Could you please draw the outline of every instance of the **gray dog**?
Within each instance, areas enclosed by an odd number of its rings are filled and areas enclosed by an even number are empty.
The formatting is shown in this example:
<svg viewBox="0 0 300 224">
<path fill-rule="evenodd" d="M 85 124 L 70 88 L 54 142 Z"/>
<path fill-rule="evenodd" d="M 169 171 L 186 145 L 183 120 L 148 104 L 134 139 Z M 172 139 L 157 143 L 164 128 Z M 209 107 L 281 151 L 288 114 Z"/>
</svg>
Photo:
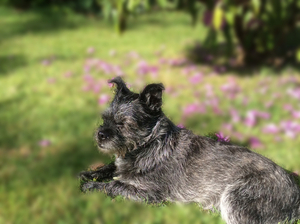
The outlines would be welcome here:
<svg viewBox="0 0 300 224">
<path fill-rule="evenodd" d="M 86 182 L 81 185 L 82 191 L 100 190 L 112 197 L 119 195 L 135 200 L 157 203 L 164 201 L 195 202 L 200 204 L 206 209 L 215 209 L 219 210 L 224 220 L 229 224 L 241 224 L 245 223 L 254 224 L 286 222 L 293 222 L 300 218 L 300 190 L 293 178 L 283 169 L 270 160 L 243 147 L 224 142 L 219 142 L 207 137 L 198 136 L 186 129 L 177 127 L 165 116 L 161 109 L 162 103 L 162 92 L 164 88 L 162 84 L 150 84 L 139 94 L 130 91 L 121 78 L 117 77 L 109 82 L 116 85 L 116 94 L 108 109 L 103 114 L 103 125 L 97 130 L 96 137 L 97 144 L 102 151 L 115 154 L 116 158 L 115 162 L 107 165 L 95 171 L 81 172 L 80 177 Z"/>
</svg>

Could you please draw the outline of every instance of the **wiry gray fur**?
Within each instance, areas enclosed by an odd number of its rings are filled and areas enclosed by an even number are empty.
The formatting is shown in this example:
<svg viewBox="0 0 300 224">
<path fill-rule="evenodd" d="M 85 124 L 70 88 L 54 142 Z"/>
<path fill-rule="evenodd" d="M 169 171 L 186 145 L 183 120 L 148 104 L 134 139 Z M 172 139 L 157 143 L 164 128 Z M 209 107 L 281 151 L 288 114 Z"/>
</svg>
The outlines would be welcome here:
<svg viewBox="0 0 300 224">
<path fill-rule="evenodd" d="M 289 221 L 294 221 L 300 217 L 300 190 L 291 176 L 283 169 L 270 160 L 243 147 L 223 142 L 218 142 L 206 137 L 198 136 L 186 129 L 175 126 L 164 114 L 161 109 L 162 101 L 162 92 L 164 88 L 162 84 L 150 84 L 139 94 L 131 92 L 120 77 L 111 80 L 116 86 L 116 94 L 110 106 L 103 114 L 103 124 L 96 133 L 96 140 L 102 151 L 116 154 L 116 159 L 114 163 L 105 166 L 96 171 L 86 172 L 81 173 L 81 178 L 85 180 L 97 179 L 97 181 L 90 181 L 82 184 L 82 191 L 88 191 L 96 189 L 104 192 L 113 197 L 119 195 L 135 200 L 147 201 L 151 203 L 166 201 L 195 202 L 200 204 L 207 209 L 216 209 L 220 211 L 223 218 L 228 224 L 238 224 L 249 223 L 253 224 L 274 223 Z M 112 180 L 109 182 L 101 182 L 104 180 Z"/>
</svg>

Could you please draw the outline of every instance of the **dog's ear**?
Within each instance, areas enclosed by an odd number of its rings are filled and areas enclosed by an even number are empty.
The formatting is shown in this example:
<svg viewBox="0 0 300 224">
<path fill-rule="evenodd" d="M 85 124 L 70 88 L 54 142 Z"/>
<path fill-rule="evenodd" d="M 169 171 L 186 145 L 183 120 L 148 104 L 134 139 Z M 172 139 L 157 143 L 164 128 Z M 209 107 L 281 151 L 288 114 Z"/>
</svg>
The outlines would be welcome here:
<svg viewBox="0 0 300 224">
<path fill-rule="evenodd" d="M 161 84 L 151 84 L 147 85 L 144 89 L 140 94 L 139 98 L 141 102 L 143 102 L 151 111 L 156 112 L 160 111 L 162 104 L 162 91 L 166 88 L 164 88 L 163 84 L 159 83 Z"/>
<path fill-rule="evenodd" d="M 122 78 L 118 76 L 118 77 L 115 78 L 108 81 L 108 83 L 116 84 L 116 95 L 123 94 L 121 95 L 126 95 L 132 92 L 127 88 L 127 87 L 125 83 L 122 79 Z"/>
</svg>

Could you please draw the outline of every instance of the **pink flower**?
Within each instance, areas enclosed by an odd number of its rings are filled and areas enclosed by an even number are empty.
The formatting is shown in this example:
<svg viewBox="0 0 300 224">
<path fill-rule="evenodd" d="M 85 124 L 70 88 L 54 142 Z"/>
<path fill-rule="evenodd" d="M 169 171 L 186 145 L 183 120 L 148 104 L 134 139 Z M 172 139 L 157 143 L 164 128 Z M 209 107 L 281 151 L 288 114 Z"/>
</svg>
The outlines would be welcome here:
<svg viewBox="0 0 300 224">
<path fill-rule="evenodd" d="M 268 119 L 270 118 L 270 114 L 267 112 L 252 110 L 251 110 L 247 112 L 244 122 L 245 125 L 249 127 L 254 127 L 257 123 L 257 118 Z"/>
<path fill-rule="evenodd" d="M 185 117 L 195 113 L 204 113 L 206 112 L 206 108 L 205 106 L 201 104 L 193 103 L 188 105 L 183 108 L 183 116 Z"/>
<path fill-rule="evenodd" d="M 231 118 L 233 123 L 238 123 L 240 120 L 240 116 L 237 110 L 235 109 L 231 109 L 230 112 Z"/>
<path fill-rule="evenodd" d="M 262 94 L 266 94 L 268 90 L 268 87 L 266 86 L 262 86 L 264 87 L 260 87 L 258 90 L 258 92 Z"/>
<path fill-rule="evenodd" d="M 282 97 L 282 94 L 278 92 L 272 94 L 272 99 L 275 100 L 273 99 L 278 99 Z"/>
<path fill-rule="evenodd" d="M 262 132 L 268 134 L 276 134 L 280 131 L 279 126 L 278 128 L 275 124 L 271 123 L 272 124 L 269 124 L 264 127 L 263 126 Z"/>
<path fill-rule="evenodd" d="M 249 127 L 254 127 L 256 125 L 257 121 L 256 116 L 256 112 L 252 110 L 250 111 L 248 111 L 246 117 L 244 121 L 244 124 Z"/>
<path fill-rule="evenodd" d="M 220 133 L 216 133 L 214 134 L 218 137 L 217 141 L 222 142 L 229 142 L 230 140 L 228 136 L 226 137 L 224 136 L 222 132 L 218 132 Z"/>
<path fill-rule="evenodd" d="M 208 99 L 205 101 L 206 106 L 207 105 L 209 105 L 213 107 L 213 106 L 218 107 L 219 105 L 219 99 L 217 97 L 213 97 Z"/>
<path fill-rule="evenodd" d="M 89 73 L 91 69 L 90 65 L 84 65 L 84 73 Z"/>
<path fill-rule="evenodd" d="M 292 89 L 290 87 L 287 91 L 287 94 L 294 98 L 299 99 L 300 99 L 300 88 L 296 88 Z"/>
<path fill-rule="evenodd" d="M 213 90 L 213 86 L 210 84 L 206 84 L 205 87 L 206 93 L 206 97 L 211 98 L 209 97 L 213 97 L 215 95 Z"/>
<path fill-rule="evenodd" d="M 263 147 L 263 144 L 262 143 L 258 138 L 254 137 L 250 137 L 249 140 L 250 147 L 254 149 L 259 149 Z"/>
<path fill-rule="evenodd" d="M 168 86 L 167 88 L 166 86 L 165 92 L 173 97 L 179 96 L 178 95 L 178 91 L 175 90 L 175 88 Z"/>
<path fill-rule="evenodd" d="M 267 109 L 273 106 L 274 102 L 273 101 L 269 101 L 264 104 L 265 108 L 267 108 Z"/>
<path fill-rule="evenodd" d="M 72 76 L 74 74 L 70 71 L 67 71 L 66 74 L 65 72 L 63 76 L 66 78 L 68 78 Z"/>
<path fill-rule="evenodd" d="M 56 83 L 56 79 L 52 77 L 50 78 L 48 78 L 47 81 L 48 83 L 52 84 Z"/>
<path fill-rule="evenodd" d="M 298 119 L 300 118 L 300 111 L 292 111 L 292 114 L 293 118 Z"/>
<path fill-rule="evenodd" d="M 258 111 L 254 111 L 256 112 L 256 116 L 263 119 L 269 119 L 270 118 L 270 114 L 268 112 Z"/>
<path fill-rule="evenodd" d="M 223 124 L 222 125 L 222 129 L 227 130 L 225 131 L 231 132 L 233 129 L 233 125 L 230 123 L 225 123 Z"/>
<path fill-rule="evenodd" d="M 293 106 L 290 104 L 285 104 L 283 107 L 283 109 L 289 112 L 291 112 L 293 110 Z"/>
<path fill-rule="evenodd" d="M 98 93 L 101 89 L 102 84 L 99 82 L 97 83 L 96 83 L 93 85 L 93 89 L 94 93 Z"/>
<path fill-rule="evenodd" d="M 39 146 L 43 147 L 47 147 L 51 145 L 51 141 L 46 139 L 42 139 L 44 140 L 39 141 L 38 145 L 39 143 Z"/>
<path fill-rule="evenodd" d="M 233 137 L 240 141 L 244 141 L 245 140 L 245 136 L 241 133 L 237 132 L 234 132 L 232 135 Z"/>
<path fill-rule="evenodd" d="M 160 58 L 159 61 L 160 64 L 167 64 L 168 62 L 169 61 L 165 58 Z"/>
<path fill-rule="evenodd" d="M 140 61 L 137 66 L 137 73 L 140 75 L 145 75 L 150 73 L 154 76 L 157 76 L 158 68 L 159 67 L 153 66 L 148 65 L 148 63 L 144 61 Z"/>
<path fill-rule="evenodd" d="M 137 52 L 133 51 L 132 51 L 128 53 L 127 56 L 132 59 L 139 59 L 140 57 L 140 56 Z"/>
<path fill-rule="evenodd" d="M 218 107 L 220 106 L 213 106 L 212 109 L 213 109 L 213 113 L 218 115 L 222 114 L 222 112 L 220 108 Z"/>
<path fill-rule="evenodd" d="M 187 59 L 183 58 L 179 58 L 175 59 L 170 59 L 169 58 L 168 63 L 170 66 L 175 66 L 173 67 L 178 66 L 182 66 L 187 63 Z"/>
<path fill-rule="evenodd" d="M 101 61 L 99 61 L 97 65 L 97 69 L 104 72 L 106 74 L 111 74 L 113 73 L 113 69 L 111 65 L 105 62 Z"/>
<path fill-rule="evenodd" d="M 200 73 L 197 73 L 190 78 L 189 81 L 191 84 L 197 84 L 201 82 L 203 77 L 203 74 L 199 72 Z"/>
<path fill-rule="evenodd" d="M 94 79 L 91 75 L 87 74 L 83 76 L 84 81 L 88 83 L 93 83 L 94 81 Z"/>
<path fill-rule="evenodd" d="M 300 124 L 296 122 L 292 121 L 283 121 L 280 123 L 280 127 L 284 130 L 286 136 L 290 138 L 295 138 L 300 132 Z"/>
<path fill-rule="evenodd" d="M 102 105 L 107 103 L 108 101 L 109 103 L 110 98 L 107 94 L 104 94 L 100 95 L 100 96 L 98 100 L 99 105 Z"/>
<path fill-rule="evenodd" d="M 83 86 L 82 89 L 82 90 L 86 92 L 90 90 L 91 90 L 92 86 L 88 84 L 87 84 Z"/>
<path fill-rule="evenodd" d="M 178 124 L 177 127 L 181 128 L 185 128 L 183 124 Z"/>
<path fill-rule="evenodd" d="M 243 97 L 243 104 L 244 106 L 248 105 L 249 101 L 249 98 L 247 97 Z"/>
<path fill-rule="evenodd" d="M 274 139 L 274 141 L 279 142 L 283 141 L 281 140 L 283 139 L 279 136 L 275 136 Z"/>
<path fill-rule="evenodd" d="M 51 60 L 50 59 L 46 59 L 42 61 L 42 65 L 47 66 L 51 64 Z"/>
<path fill-rule="evenodd" d="M 185 67 L 182 71 L 183 74 L 186 75 L 187 75 L 196 70 L 196 66 L 194 65 L 189 65 Z"/>
<path fill-rule="evenodd" d="M 292 83 L 292 84 L 297 82 L 298 81 L 296 77 L 292 75 L 291 75 L 287 77 L 283 77 L 279 80 L 279 84 L 283 85 L 281 84 L 287 84 Z"/>
<path fill-rule="evenodd" d="M 237 84 L 235 80 L 236 79 L 230 79 L 229 82 L 221 86 L 221 89 L 226 96 L 231 99 L 234 99 L 236 96 L 241 90 L 241 89 Z"/>
<path fill-rule="evenodd" d="M 125 75 L 124 71 L 118 66 L 114 66 L 113 68 L 112 66 L 112 73 L 117 76 L 121 76 Z"/>
<path fill-rule="evenodd" d="M 88 55 L 89 54 L 93 54 L 95 52 L 95 48 L 93 47 L 89 47 L 87 50 Z"/>
</svg>

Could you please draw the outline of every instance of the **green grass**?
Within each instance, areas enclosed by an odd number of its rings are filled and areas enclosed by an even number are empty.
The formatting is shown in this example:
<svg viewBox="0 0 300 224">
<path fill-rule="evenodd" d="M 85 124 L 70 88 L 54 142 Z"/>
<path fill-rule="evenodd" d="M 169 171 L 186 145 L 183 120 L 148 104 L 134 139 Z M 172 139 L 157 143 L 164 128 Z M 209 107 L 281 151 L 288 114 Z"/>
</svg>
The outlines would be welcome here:
<svg viewBox="0 0 300 224">
<path fill-rule="evenodd" d="M 156 51 L 164 47 L 163 57 L 177 58 L 183 56 L 185 47 L 191 42 L 204 38 L 205 28 L 198 26 L 192 29 L 189 16 L 181 13 L 164 13 L 144 15 L 138 21 L 132 20 L 128 31 L 121 37 L 115 34 L 109 25 L 95 18 L 87 18 L 71 14 L 54 14 L 43 12 L 21 12 L 0 8 L 0 154 L 1 158 L 0 163 L 0 223 L 161 223 L 224 223 L 218 215 L 203 211 L 196 204 L 152 207 L 121 200 L 112 201 L 103 194 L 82 194 L 79 190 L 79 182 L 75 175 L 95 162 L 108 162 L 110 158 L 98 152 L 93 141 L 93 133 L 100 121 L 99 114 L 105 107 L 97 104 L 98 94 L 82 91 L 83 81 L 83 69 L 85 61 L 89 56 L 86 52 L 88 47 L 95 47 L 95 52 L 93 56 L 113 64 L 122 64 L 128 52 L 135 51 L 150 63 L 157 63 Z M 168 94 L 164 95 L 164 112 L 177 123 L 181 122 L 182 106 L 194 101 L 193 92 L 196 88 L 202 94 L 198 100 L 205 100 L 204 84 L 191 88 L 187 80 L 181 73 L 181 69 L 163 66 L 157 78 L 146 77 L 144 83 L 152 81 L 163 82 L 166 87 L 174 86 L 181 90 L 176 98 Z M 205 83 L 211 83 L 218 95 L 222 97 L 219 87 L 227 82 L 229 75 L 233 75 L 251 101 L 248 107 L 258 109 L 272 96 L 258 93 L 254 90 L 260 80 L 270 77 L 270 90 L 279 92 L 277 85 L 278 79 L 291 73 L 300 74 L 292 69 L 273 74 L 273 70 L 263 68 L 251 77 L 228 73 L 221 75 L 205 77 Z M 300 171 L 300 139 L 289 139 L 283 136 L 282 142 L 275 142 L 271 136 L 262 136 L 258 128 L 246 128 L 238 123 L 235 128 L 246 135 L 260 135 L 265 147 L 260 153 L 272 159 L 285 168 L 294 171 Z M 186 124 L 199 135 L 219 130 L 220 124 L 229 119 L 225 116 L 217 116 L 210 113 L 190 119 Z M 272 121 L 277 122 L 288 116 L 282 109 L 283 103 L 299 104 L 296 100 L 283 97 L 277 100 L 272 112 Z M 123 67 L 127 75 L 126 79 L 137 90 L 139 85 L 135 84 L 134 63 Z M 231 102 L 224 100 L 219 104 L 223 111 L 227 110 L 232 104 L 241 111 L 246 110 L 241 104 L 241 99 Z M 98 72 L 92 72 L 97 79 L 106 80 L 112 77 Z M 51 140 L 51 146 L 41 148 L 38 143 L 43 139 Z M 200 64 L 199 69 L 208 74 L 212 68 Z M 63 76 L 67 71 L 71 71 L 74 76 L 67 78 Z M 53 61 L 46 67 L 42 62 L 47 59 Z M 111 50 L 116 50 L 116 57 L 108 55 Z M 100 92 L 110 93 L 107 87 Z M 268 121 L 261 121 L 259 128 Z M 56 82 L 49 84 L 49 79 Z"/>
</svg>

